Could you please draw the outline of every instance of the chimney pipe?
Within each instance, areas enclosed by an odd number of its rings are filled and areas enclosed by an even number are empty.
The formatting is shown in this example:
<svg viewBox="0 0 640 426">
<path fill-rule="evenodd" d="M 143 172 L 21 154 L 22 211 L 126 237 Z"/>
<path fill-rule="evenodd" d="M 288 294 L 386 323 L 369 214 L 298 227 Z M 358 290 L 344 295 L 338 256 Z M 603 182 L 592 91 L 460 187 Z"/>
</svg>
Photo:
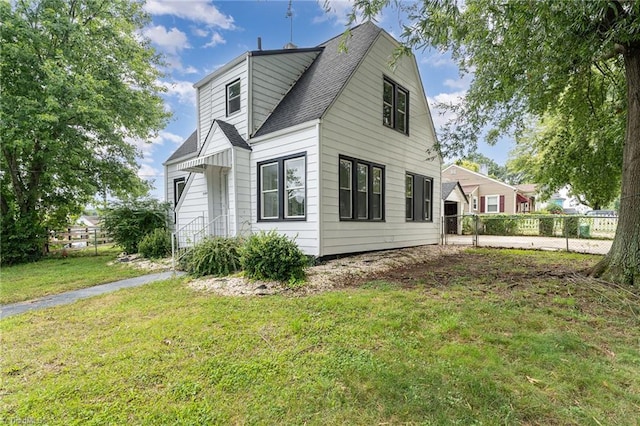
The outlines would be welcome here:
<svg viewBox="0 0 640 426">
<path fill-rule="evenodd" d="M 259 37 L 257 38 L 257 42 L 258 50 L 261 51 L 262 49 L 262 41 L 261 37 Z"/>
</svg>

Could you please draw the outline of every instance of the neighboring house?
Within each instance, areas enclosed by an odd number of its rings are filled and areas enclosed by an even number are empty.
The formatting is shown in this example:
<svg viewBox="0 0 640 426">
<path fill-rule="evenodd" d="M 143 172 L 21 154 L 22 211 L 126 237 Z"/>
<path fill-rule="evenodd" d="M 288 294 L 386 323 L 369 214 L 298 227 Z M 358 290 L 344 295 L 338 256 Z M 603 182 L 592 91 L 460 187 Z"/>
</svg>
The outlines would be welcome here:
<svg viewBox="0 0 640 426">
<path fill-rule="evenodd" d="M 86 215 L 82 215 L 75 221 L 79 225 L 83 225 L 89 227 L 96 227 L 100 226 L 102 219 L 101 217 L 97 216 Z"/>
<path fill-rule="evenodd" d="M 458 181 L 453 182 L 442 182 L 441 186 L 442 188 L 442 209 L 444 217 L 443 232 L 447 234 L 462 234 L 462 215 L 466 212 L 468 212 L 468 199 L 462 187 Z"/>
<path fill-rule="evenodd" d="M 442 178 L 443 182 L 459 182 L 469 200 L 469 204 L 467 213 L 475 214 L 484 213 L 509 214 L 533 212 L 535 209 L 535 198 L 528 188 L 522 190 L 482 174 L 464 168 L 456 165 L 451 165 L 442 170 Z"/>
<path fill-rule="evenodd" d="M 340 49 L 342 34 L 316 47 L 246 52 L 195 84 L 197 92 L 197 129 L 165 163 L 166 199 L 173 203 L 179 244 L 189 244 L 204 234 L 233 236 L 273 229 L 294 239 L 306 254 L 320 256 L 439 243 L 440 233 L 440 159 L 427 159 L 436 141 L 432 120 L 414 56 L 403 56 L 391 67 L 390 61 L 399 43 L 387 33 L 370 22 L 351 29 L 345 51 Z"/>
</svg>

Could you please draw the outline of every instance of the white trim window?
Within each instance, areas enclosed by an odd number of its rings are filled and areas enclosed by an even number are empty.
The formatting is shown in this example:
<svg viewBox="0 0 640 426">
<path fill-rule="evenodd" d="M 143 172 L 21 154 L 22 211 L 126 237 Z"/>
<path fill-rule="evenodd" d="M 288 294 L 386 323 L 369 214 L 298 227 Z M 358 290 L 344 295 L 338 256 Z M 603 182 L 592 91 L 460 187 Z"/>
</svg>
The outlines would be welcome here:
<svg viewBox="0 0 640 426">
<path fill-rule="evenodd" d="M 490 196 L 486 196 L 486 213 L 499 213 L 500 209 L 500 196 L 498 195 L 492 195 Z"/>
<path fill-rule="evenodd" d="M 472 207 L 473 211 L 477 211 L 478 209 L 478 198 L 477 196 L 473 196 L 472 201 L 473 199 L 472 204 L 473 202 Z"/>
</svg>

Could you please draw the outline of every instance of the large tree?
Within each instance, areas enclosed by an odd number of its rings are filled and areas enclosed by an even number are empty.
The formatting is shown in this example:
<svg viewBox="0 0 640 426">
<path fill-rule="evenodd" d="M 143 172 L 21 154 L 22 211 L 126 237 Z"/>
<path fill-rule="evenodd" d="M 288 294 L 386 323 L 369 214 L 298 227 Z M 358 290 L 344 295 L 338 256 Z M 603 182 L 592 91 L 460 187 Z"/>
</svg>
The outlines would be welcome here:
<svg viewBox="0 0 640 426">
<path fill-rule="evenodd" d="M 8 263 L 38 258 L 41 253 L 45 227 L 65 219 L 69 213 L 77 211 L 98 193 L 119 195 L 144 192 L 146 184 L 137 177 L 139 151 L 131 141 L 138 139 L 145 140 L 162 128 L 167 118 L 159 92 L 159 58 L 139 32 L 148 21 L 140 2 L 132 0 L 18 0 L 13 2 L 0 1 L 0 88 L 0 133 L 2 140 L 0 160 L 0 206 L 2 229 L 1 247 L 2 263 Z"/>
<path fill-rule="evenodd" d="M 623 148 L 619 220 L 617 232 L 609 253 L 591 273 L 617 282 L 640 283 L 640 139 L 640 3 L 636 0 L 570 0 L 564 1 L 542 0 L 420 0 L 412 4 L 387 0 L 355 0 L 353 18 L 360 13 L 371 19 L 389 5 L 401 8 L 406 17 L 404 36 L 405 48 L 431 46 L 450 51 L 463 73 L 472 72 L 473 77 L 470 88 L 461 104 L 452 107 L 458 117 L 441 134 L 444 154 L 461 153 L 476 145 L 479 137 L 486 133 L 490 142 L 501 134 L 522 132 L 531 120 L 561 108 L 568 117 L 581 117 L 572 110 L 581 106 L 571 102 L 557 103 L 561 98 L 579 92 L 590 92 L 594 66 L 605 67 L 612 60 L 617 60 L 624 76 L 626 95 L 622 110 L 626 112 L 626 127 Z"/>
<path fill-rule="evenodd" d="M 507 168 L 522 172 L 530 181 L 538 183 L 544 195 L 549 195 L 563 187 L 568 186 L 572 195 L 582 203 L 596 209 L 607 208 L 619 194 L 620 190 L 625 123 L 625 109 L 626 97 L 624 79 L 618 58 L 612 58 L 594 66 L 587 90 L 573 90 L 564 94 L 558 99 L 554 110 L 547 113 L 518 139 L 516 149 L 511 153 Z"/>
</svg>

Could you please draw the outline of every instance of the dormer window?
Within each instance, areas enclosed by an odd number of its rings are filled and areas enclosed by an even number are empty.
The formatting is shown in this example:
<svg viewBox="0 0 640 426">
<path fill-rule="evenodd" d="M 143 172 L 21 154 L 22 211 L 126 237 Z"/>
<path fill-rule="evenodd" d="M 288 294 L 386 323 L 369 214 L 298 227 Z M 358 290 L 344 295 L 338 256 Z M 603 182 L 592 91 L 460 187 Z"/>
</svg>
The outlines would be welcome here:
<svg viewBox="0 0 640 426">
<path fill-rule="evenodd" d="M 383 81 L 383 124 L 400 132 L 408 135 L 409 131 L 408 106 L 409 104 L 409 92 L 390 79 L 385 77 Z"/>
<path fill-rule="evenodd" d="M 231 83 L 226 86 L 226 115 L 229 116 L 239 111 L 241 106 L 240 101 L 240 81 L 239 79 Z"/>
</svg>

